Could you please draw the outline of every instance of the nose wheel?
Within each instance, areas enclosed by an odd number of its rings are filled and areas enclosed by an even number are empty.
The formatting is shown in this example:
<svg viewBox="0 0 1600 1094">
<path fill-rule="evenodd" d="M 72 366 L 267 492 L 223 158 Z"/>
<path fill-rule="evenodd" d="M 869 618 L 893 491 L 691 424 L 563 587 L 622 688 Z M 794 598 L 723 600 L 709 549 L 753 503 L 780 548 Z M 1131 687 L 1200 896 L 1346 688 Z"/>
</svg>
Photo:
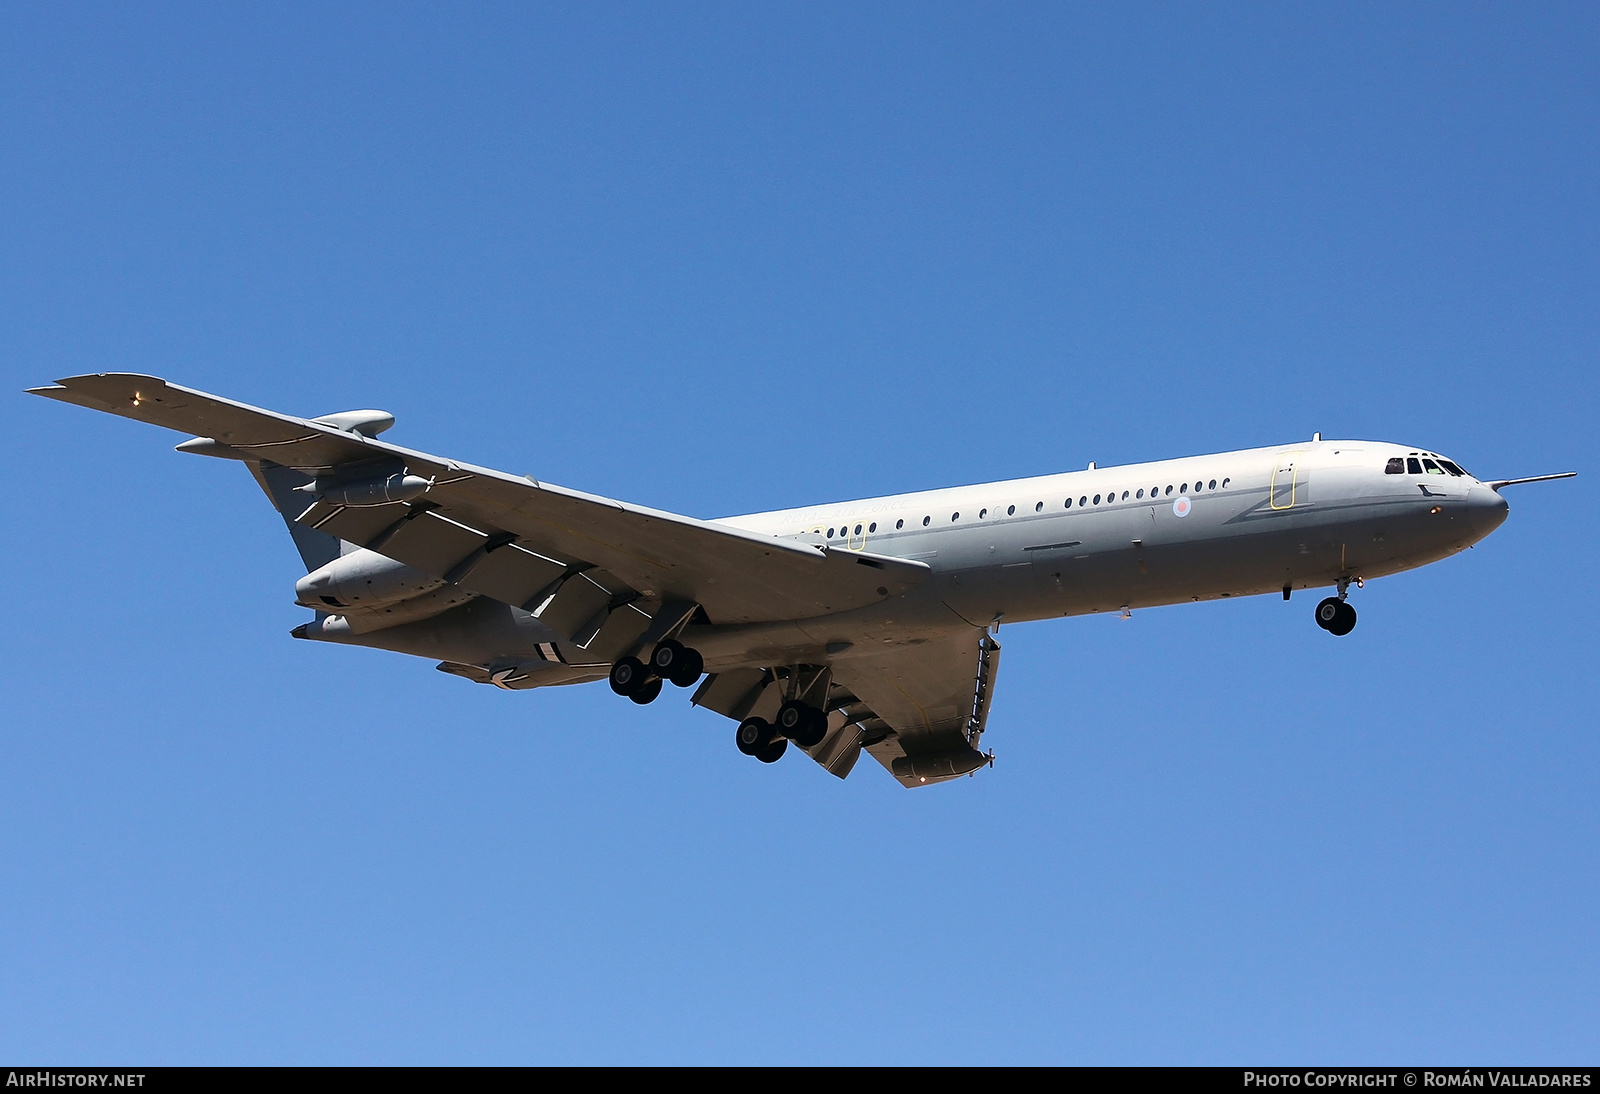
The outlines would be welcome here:
<svg viewBox="0 0 1600 1094">
<path fill-rule="evenodd" d="M 1319 627 L 1337 636 L 1346 635 L 1354 629 L 1357 621 L 1357 613 L 1351 605 L 1339 597 L 1328 597 L 1320 602 L 1315 609 L 1315 619 Z"/>
</svg>

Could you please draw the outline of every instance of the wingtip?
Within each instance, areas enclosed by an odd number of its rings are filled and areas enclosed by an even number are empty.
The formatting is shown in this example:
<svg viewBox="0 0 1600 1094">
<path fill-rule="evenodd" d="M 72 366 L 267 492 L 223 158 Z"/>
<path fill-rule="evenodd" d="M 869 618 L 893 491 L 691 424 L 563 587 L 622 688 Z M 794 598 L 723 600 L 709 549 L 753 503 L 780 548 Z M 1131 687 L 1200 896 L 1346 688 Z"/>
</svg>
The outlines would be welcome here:
<svg viewBox="0 0 1600 1094">
<path fill-rule="evenodd" d="M 102 411 L 111 411 L 113 406 L 102 399 L 59 382 L 54 384 L 25 389 L 25 393 L 41 396 L 52 400 Z"/>
</svg>

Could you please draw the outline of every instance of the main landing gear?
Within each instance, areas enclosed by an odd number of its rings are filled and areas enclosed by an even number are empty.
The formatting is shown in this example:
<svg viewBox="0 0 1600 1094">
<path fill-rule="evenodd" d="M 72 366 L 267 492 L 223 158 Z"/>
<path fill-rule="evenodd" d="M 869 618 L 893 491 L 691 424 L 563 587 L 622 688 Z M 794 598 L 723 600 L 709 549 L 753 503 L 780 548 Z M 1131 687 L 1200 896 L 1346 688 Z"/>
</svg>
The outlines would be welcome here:
<svg viewBox="0 0 1600 1094">
<path fill-rule="evenodd" d="M 766 764 L 776 762 L 786 751 L 789 741 L 778 733 L 772 724 L 761 718 L 753 717 L 742 721 L 736 731 L 736 745 L 741 753 L 755 757 Z"/>
<path fill-rule="evenodd" d="M 703 659 L 698 652 L 671 639 L 656 644 L 651 654 L 649 666 L 632 656 L 622 657 L 612 667 L 609 674 L 609 683 L 614 692 L 642 705 L 652 702 L 661 692 L 663 679 L 669 680 L 677 687 L 690 687 L 699 680 L 703 672 Z"/>
<path fill-rule="evenodd" d="M 791 700 L 781 706 L 773 723 L 758 717 L 746 718 L 736 729 L 736 744 L 740 752 L 755 757 L 765 763 L 773 763 L 782 756 L 791 740 L 804 749 L 820 743 L 827 734 L 827 717 L 823 711 L 802 702 Z"/>
<path fill-rule="evenodd" d="M 1337 636 L 1346 635 L 1354 629 L 1357 621 L 1357 612 L 1346 600 L 1350 578 L 1344 577 L 1338 581 L 1338 595 L 1323 599 L 1315 608 L 1315 619 L 1319 627 Z"/>
</svg>

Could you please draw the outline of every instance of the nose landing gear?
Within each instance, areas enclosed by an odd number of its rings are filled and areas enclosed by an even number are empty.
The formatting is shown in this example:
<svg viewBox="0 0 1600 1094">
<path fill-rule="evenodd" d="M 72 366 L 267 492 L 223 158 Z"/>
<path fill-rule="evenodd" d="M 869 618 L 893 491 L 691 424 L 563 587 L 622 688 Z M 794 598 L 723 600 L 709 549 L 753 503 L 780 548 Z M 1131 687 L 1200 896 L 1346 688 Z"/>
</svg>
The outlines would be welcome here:
<svg viewBox="0 0 1600 1094">
<path fill-rule="evenodd" d="M 1339 578 L 1337 596 L 1325 598 L 1317 605 L 1314 616 L 1318 626 L 1336 636 L 1348 635 L 1354 628 L 1357 621 L 1357 612 L 1346 600 L 1348 589 L 1352 579 L 1347 576 Z"/>
</svg>

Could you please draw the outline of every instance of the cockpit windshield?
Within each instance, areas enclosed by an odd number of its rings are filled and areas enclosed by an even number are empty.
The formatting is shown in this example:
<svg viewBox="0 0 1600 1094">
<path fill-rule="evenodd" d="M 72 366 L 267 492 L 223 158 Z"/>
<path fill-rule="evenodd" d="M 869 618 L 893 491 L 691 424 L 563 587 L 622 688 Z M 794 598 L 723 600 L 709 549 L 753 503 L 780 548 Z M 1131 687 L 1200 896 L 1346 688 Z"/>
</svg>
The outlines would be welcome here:
<svg viewBox="0 0 1600 1094">
<path fill-rule="evenodd" d="M 1470 477 L 1469 473 L 1457 464 L 1437 455 L 1414 452 L 1406 457 L 1393 457 L 1388 459 L 1385 466 L 1385 474 L 1432 475 L 1458 477 Z"/>
</svg>

